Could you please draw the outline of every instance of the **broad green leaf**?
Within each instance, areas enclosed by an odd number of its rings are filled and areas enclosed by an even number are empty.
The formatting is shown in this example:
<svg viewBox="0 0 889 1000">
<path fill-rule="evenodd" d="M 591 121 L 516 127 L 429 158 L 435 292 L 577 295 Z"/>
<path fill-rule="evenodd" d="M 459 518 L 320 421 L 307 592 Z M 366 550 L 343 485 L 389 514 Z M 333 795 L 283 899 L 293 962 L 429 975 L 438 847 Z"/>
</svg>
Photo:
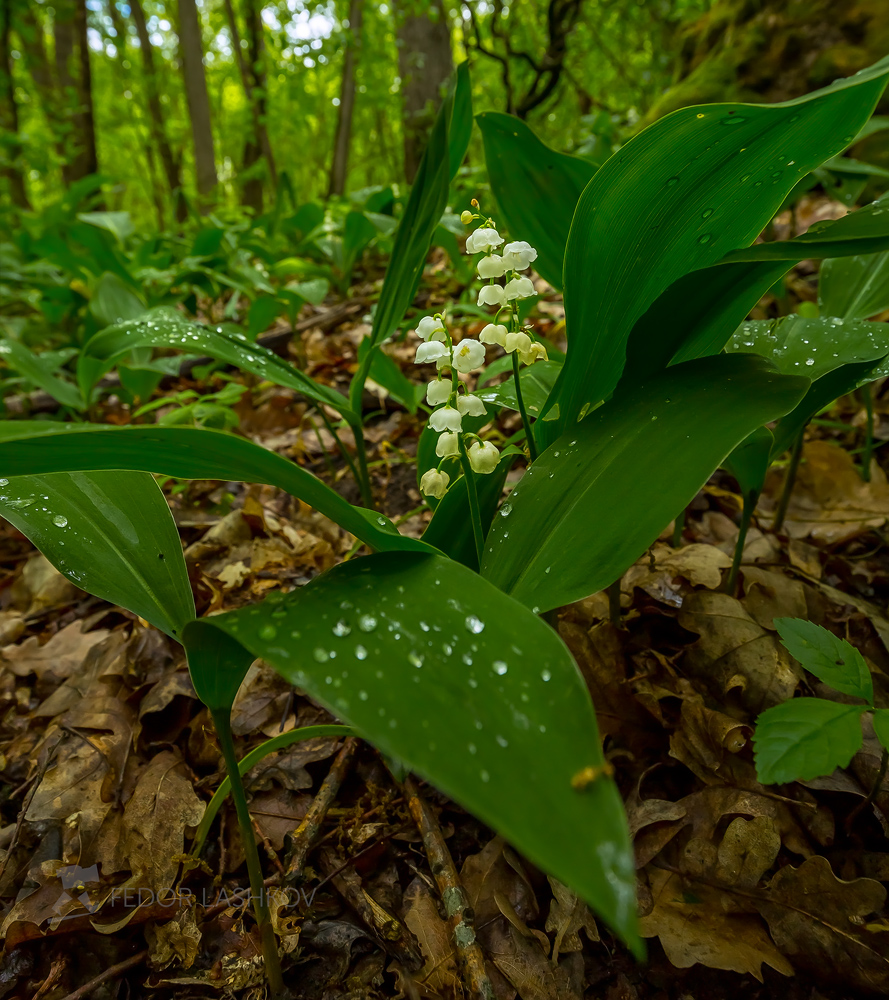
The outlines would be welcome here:
<svg viewBox="0 0 889 1000">
<path fill-rule="evenodd" d="M 775 784 L 809 780 L 829 775 L 838 767 L 846 767 L 862 744 L 861 716 L 865 709 L 861 706 L 851 706 L 815 698 L 802 698 L 791 700 L 767 710 L 758 717 L 753 739 L 757 772 L 760 783 Z"/>
<path fill-rule="evenodd" d="M 274 383 L 294 390 L 317 402 L 328 404 L 353 424 L 357 419 L 344 395 L 316 382 L 262 346 L 223 332 L 221 326 L 214 329 L 186 320 L 182 314 L 168 307 L 161 307 L 138 318 L 114 325 L 94 336 L 89 342 L 79 360 L 78 377 L 82 392 L 87 396 L 95 382 L 121 358 L 134 348 L 151 346 L 203 352 Z"/>
<path fill-rule="evenodd" d="M 571 781 L 585 769 L 604 765 L 593 707 L 585 684 L 565 645 L 550 627 L 468 569 L 443 557 L 391 552 L 345 563 L 281 598 L 191 623 L 186 630 L 186 649 L 201 648 L 208 634 L 219 630 L 265 661 L 388 755 L 396 757 L 509 840 L 533 862 L 574 889 L 632 946 L 637 947 L 633 860 L 620 798 L 612 780 L 603 777 L 576 791 Z"/>
<path fill-rule="evenodd" d="M 370 364 L 369 375 L 372 380 L 388 392 L 392 398 L 406 407 L 411 414 L 416 413 L 419 404 L 424 398 L 425 386 L 411 381 L 394 360 L 382 350 L 374 350 Z M 365 355 L 371 348 L 369 338 L 365 338 L 359 345 L 359 362 Z"/>
<path fill-rule="evenodd" d="M 774 105 L 713 104 L 680 109 L 655 122 L 624 145 L 599 170 L 581 196 L 572 223 L 565 255 L 565 307 L 570 350 L 552 402 L 560 407 L 560 427 L 568 427 L 586 407 L 594 405 L 614 391 L 624 366 L 627 340 L 637 320 L 671 284 L 690 271 L 712 266 L 732 251 L 752 244 L 799 178 L 848 145 L 867 120 L 887 83 L 888 57 L 864 71 L 805 97 Z"/>
<path fill-rule="evenodd" d="M 770 429 L 760 426 L 739 444 L 722 463 L 722 467 L 732 475 L 738 482 L 743 498 L 756 499 L 762 492 L 771 459 L 774 439 Z"/>
<path fill-rule="evenodd" d="M 873 713 L 872 718 L 874 731 L 883 748 L 889 752 L 889 710 L 885 709 L 876 709 Z"/>
<path fill-rule="evenodd" d="M 778 618 L 773 621 L 784 646 L 808 671 L 839 692 L 864 699 L 871 703 L 873 699 L 873 686 L 870 672 L 861 652 L 845 640 L 838 637 L 827 629 L 805 620 L 793 618 Z"/>
<path fill-rule="evenodd" d="M 81 213 L 76 216 L 80 221 L 112 233 L 122 244 L 134 231 L 134 227 L 128 212 L 118 212 L 101 211 Z"/>
<path fill-rule="evenodd" d="M 872 205 L 841 219 L 813 228 L 794 240 L 760 244 L 728 254 L 717 264 L 685 275 L 668 288 L 636 323 L 627 346 L 627 363 L 624 379 L 631 382 L 669 364 L 718 353 L 762 295 L 778 281 L 794 263 L 806 258 L 817 259 L 882 250 L 889 244 L 889 212 L 883 213 Z"/>
<path fill-rule="evenodd" d="M 818 289 L 819 305 L 823 315 L 839 317 L 846 319 L 867 319 L 889 308 L 889 252 L 871 255 L 834 258 L 824 261 L 820 271 Z"/>
<path fill-rule="evenodd" d="M 46 392 L 60 404 L 76 410 L 84 410 L 84 402 L 76 386 L 52 374 L 52 370 L 56 365 L 44 363 L 41 358 L 19 341 L 9 338 L 0 338 L 0 359 L 39 388 Z"/>
<path fill-rule="evenodd" d="M 140 616 L 180 642 L 184 624 L 194 618 L 195 608 L 179 537 L 164 495 L 151 476 L 145 473 L 118 471 L 17 476 L 0 481 L 0 515 L 16 526 L 63 575 L 84 590 Z"/>
<path fill-rule="evenodd" d="M 239 762 L 238 769 L 242 777 L 260 761 L 273 752 L 310 739 L 329 737 L 347 737 L 354 734 L 350 728 L 338 725 L 319 725 L 292 730 L 267 740 L 244 756 Z M 204 814 L 198 827 L 189 853 L 196 857 L 200 855 L 212 824 L 221 807 L 231 791 L 231 780 L 226 775 L 207 805 Z"/>
<path fill-rule="evenodd" d="M 809 386 L 808 379 L 778 374 L 769 362 L 754 355 L 730 357 L 723 355 L 675 366 L 605 404 L 556 441 L 534 462 L 500 511 L 486 542 L 481 575 L 537 612 L 573 602 L 608 586 L 632 564 L 691 500 L 724 458 L 755 429 L 793 408 Z"/>
<path fill-rule="evenodd" d="M 38 421 L 0 421 L 0 465 L 8 475 L 123 469 L 156 473 L 187 479 L 237 480 L 273 485 L 296 496 L 375 549 L 435 551 L 424 542 L 400 535 L 391 521 L 376 512 L 354 507 L 328 486 L 296 464 L 244 438 L 208 428 L 147 426 L 112 427 L 92 424 L 50 424 Z"/>
<path fill-rule="evenodd" d="M 483 136 L 487 171 L 499 214 L 498 222 L 508 231 L 511 240 L 526 240 L 539 251 L 533 267 L 555 288 L 562 288 L 564 254 L 572 218 L 582 192 L 596 172 L 596 167 L 587 160 L 559 152 L 544 144 L 525 122 L 511 115 L 495 112 L 485 112 L 476 117 Z"/>
<path fill-rule="evenodd" d="M 145 305 L 133 291 L 129 284 L 123 281 L 117 274 L 106 271 L 100 277 L 93 291 L 89 305 L 89 310 L 102 327 L 137 317 L 145 312 Z"/>
<path fill-rule="evenodd" d="M 520 369 L 521 388 L 526 409 L 531 418 L 536 418 L 544 408 L 547 399 L 555 383 L 562 365 L 559 361 L 540 361 L 531 366 Z M 494 388 L 479 390 L 476 394 L 485 402 L 491 405 L 518 410 L 514 376 Z"/>
<path fill-rule="evenodd" d="M 449 180 L 454 180 L 465 157 L 471 137 L 473 121 L 472 108 L 472 93 L 468 59 L 457 67 L 454 79 L 451 116 L 449 126 L 448 150 L 449 166 Z"/>
<path fill-rule="evenodd" d="M 805 375 L 814 380 L 844 365 L 866 361 L 874 361 L 889 354 L 889 324 L 877 323 L 861 320 L 846 320 L 832 315 L 812 318 L 794 314 L 775 320 L 745 321 L 732 336 L 725 348 L 728 354 L 753 353 L 770 359 L 782 373 Z"/>
</svg>

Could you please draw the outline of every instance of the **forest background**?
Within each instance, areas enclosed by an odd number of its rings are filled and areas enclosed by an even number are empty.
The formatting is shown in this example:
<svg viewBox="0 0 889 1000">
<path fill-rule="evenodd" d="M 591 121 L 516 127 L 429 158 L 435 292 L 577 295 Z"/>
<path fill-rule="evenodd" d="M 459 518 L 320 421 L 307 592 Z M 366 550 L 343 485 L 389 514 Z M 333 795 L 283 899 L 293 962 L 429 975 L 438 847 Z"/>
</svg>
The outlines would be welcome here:
<svg viewBox="0 0 889 1000">
<path fill-rule="evenodd" d="M 0 11 L 0 180 L 4 206 L 41 210 L 76 183 L 75 197 L 92 197 L 92 207 L 128 211 L 137 229 L 166 229 L 193 211 L 262 213 L 284 189 L 296 204 L 381 187 L 411 181 L 440 95 L 456 61 L 470 60 L 475 108 L 515 112 L 552 146 L 602 162 L 633 130 L 677 106 L 716 100 L 782 100 L 851 73 L 889 51 L 889 9 L 871 0 L 796 3 L 783 0 L 482 0 L 395 0 L 391 3 L 360 0 L 1 0 Z M 468 190 L 484 182 L 481 142 L 477 134 L 461 173 Z"/>
</svg>

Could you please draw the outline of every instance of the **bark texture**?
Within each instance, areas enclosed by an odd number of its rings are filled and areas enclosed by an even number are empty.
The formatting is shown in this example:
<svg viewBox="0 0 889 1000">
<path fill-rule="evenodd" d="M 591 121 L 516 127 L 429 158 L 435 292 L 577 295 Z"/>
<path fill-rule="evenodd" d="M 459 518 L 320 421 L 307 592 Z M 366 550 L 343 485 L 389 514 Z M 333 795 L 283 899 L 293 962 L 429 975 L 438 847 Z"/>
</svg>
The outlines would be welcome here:
<svg viewBox="0 0 889 1000">
<path fill-rule="evenodd" d="M 180 53 L 187 102 L 192 130 L 198 193 L 202 196 L 209 196 L 217 184 L 217 176 L 211 122 L 210 107 L 203 61 L 203 49 L 200 23 L 195 0 L 178 0 Z"/>
</svg>

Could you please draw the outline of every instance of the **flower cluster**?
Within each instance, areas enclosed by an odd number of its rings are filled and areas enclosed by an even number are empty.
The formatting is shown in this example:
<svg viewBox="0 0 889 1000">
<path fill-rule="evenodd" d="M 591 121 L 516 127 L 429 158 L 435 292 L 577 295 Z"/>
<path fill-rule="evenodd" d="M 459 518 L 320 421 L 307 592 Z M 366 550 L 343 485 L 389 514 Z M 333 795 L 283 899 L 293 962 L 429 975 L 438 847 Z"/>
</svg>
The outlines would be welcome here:
<svg viewBox="0 0 889 1000">
<path fill-rule="evenodd" d="M 429 419 L 429 426 L 440 435 L 436 445 L 436 453 L 442 461 L 438 468 L 427 471 L 420 480 L 420 489 L 428 496 L 442 498 L 448 487 L 451 477 L 440 467 L 450 458 L 465 459 L 474 473 L 486 474 L 495 471 L 501 455 L 495 445 L 462 428 L 463 417 L 483 416 L 486 407 L 479 397 L 465 391 L 458 375 L 471 373 L 485 365 L 485 344 L 500 346 L 527 366 L 547 357 L 544 346 L 534 341 L 519 323 L 517 301 L 536 294 L 532 281 L 523 273 L 537 257 L 537 251 L 523 240 L 506 244 L 500 253 L 494 252 L 506 242 L 497 231 L 493 220 L 488 219 L 466 239 L 467 254 L 483 253 L 477 264 L 478 276 L 488 282 L 479 291 L 478 304 L 496 306 L 498 310 L 493 322 L 483 327 L 478 340 L 466 337 L 454 345 L 441 314 L 424 317 L 417 326 L 417 333 L 423 342 L 416 351 L 415 363 L 435 363 L 439 376 L 427 385 L 426 402 L 435 408 Z M 467 211 L 460 216 L 465 225 L 480 216 Z M 508 310 L 507 325 L 496 322 L 503 310 Z"/>
</svg>

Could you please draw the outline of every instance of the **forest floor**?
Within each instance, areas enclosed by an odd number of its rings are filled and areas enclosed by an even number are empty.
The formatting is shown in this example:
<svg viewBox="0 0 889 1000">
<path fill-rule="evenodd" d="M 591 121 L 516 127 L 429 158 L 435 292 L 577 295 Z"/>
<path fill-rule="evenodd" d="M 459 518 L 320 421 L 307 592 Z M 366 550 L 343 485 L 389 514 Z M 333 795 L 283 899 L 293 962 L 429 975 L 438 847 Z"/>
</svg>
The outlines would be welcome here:
<svg viewBox="0 0 889 1000">
<path fill-rule="evenodd" d="M 809 433 L 786 521 L 778 533 L 769 528 L 785 470 L 773 469 L 746 547 L 737 594 L 723 592 L 737 532 L 740 498 L 731 476 L 717 472 L 690 505 L 681 533 L 672 528 L 622 578 L 619 622 L 602 593 L 560 610 L 555 623 L 590 685 L 606 750 L 625 800 L 638 861 L 638 894 L 649 959 L 638 965 L 571 893 L 526 862 L 490 830 L 427 786 L 420 788 L 464 884 L 497 1000 L 709 1000 L 713 998 L 827 1000 L 889 993 L 889 932 L 884 883 L 889 883 L 889 783 L 859 812 L 877 777 L 882 753 L 871 733 L 849 767 L 821 780 L 767 788 L 757 783 L 750 740 L 755 715 L 807 681 L 776 638 L 774 617 L 802 617 L 826 626 L 861 649 L 873 669 L 877 706 L 889 707 L 889 484 L 881 463 L 889 436 L 889 394 L 874 386 L 877 449 L 868 483 L 856 465 L 866 415 L 858 399 L 846 397 Z M 248 886 L 233 810 L 225 806 L 198 863 L 186 853 L 204 804 L 225 775 L 209 715 L 194 695 L 181 648 L 132 615 L 76 590 L 11 525 L 0 521 L 0 931 L 5 940 L 0 1000 L 260 998 L 265 988 L 251 913 L 236 896 Z M 246 778 L 289 988 L 305 1000 L 466 996 L 438 898 L 433 868 L 409 808 L 409 794 L 368 744 L 317 738 L 266 757 Z M 240 607 L 277 588 L 291 589 L 348 556 L 355 541 L 334 524 L 275 488 L 236 483 L 167 481 L 164 485 L 180 529 L 199 614 Z M 310 426 L 306 404 L 288 390 L 249 383 L 238 409 L 241 432 L 320 475 L 354 501 L 356 491 L 325 430 Z M 413 463 L 422 422 L 373 389 L 368 433 L 378 506 L 417 536 L 429 516 L 417 489 Z M 332 720 L 324 711 L 258 661 L 241 689 L 232 717 L 240 755 L 283 730 Z M 315 325 L 280 348 L 315 377 L 343 387 L 367 328 L 358 309 L 327 329 Z M 561 298 L 550 291 L 538 307 L 539 333 L 557 340 L 563 327 Z M 428 312 L 455 291 L 447 272 L 434 265 Z M 392 354 L 415 380 L 413 333 Z M 129 411 L 111 398 L 101 419 L 128 423 Z M 813 269 L 802 264 L 792 287 L 805 299 Z M 181 377 L 163 391 L 213 389 Z M 353 287 L 351 297 L 362 302 L 374 292 L 370 283 Z M 303 858 L 295 880 L 284 878 L 294 857 Z M 311 841 L 300 821 L 318 816 Z"/>
</svg>

